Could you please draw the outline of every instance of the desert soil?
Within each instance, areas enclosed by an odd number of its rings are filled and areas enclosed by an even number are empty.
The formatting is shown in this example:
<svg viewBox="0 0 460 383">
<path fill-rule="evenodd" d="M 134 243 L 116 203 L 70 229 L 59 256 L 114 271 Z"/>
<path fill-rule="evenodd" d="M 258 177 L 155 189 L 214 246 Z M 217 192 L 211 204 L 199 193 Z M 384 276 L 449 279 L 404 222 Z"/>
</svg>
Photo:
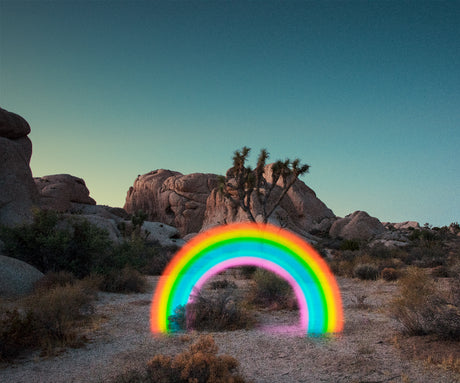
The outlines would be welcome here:
<svg viewBox="0 0 460 383">
<path fill-rule="evenodd" d="M 235 356 L 240 362 L 240 372 L 248 379 L 258 383 L 333 382 L 444 382 L 460 382 L 460 375 L 450 370 L 413 356 L 416 347 L 430 347 L 429 337 L 418 343 L 399 335 L 398 324 L 387 315 L 386 305 L 396 291 L 396 284 L 383 281 L 370 282 L 344 278 L 339 279 L 345 313 L 345 328 L 341 335 L 330 337 L 306 337 L 291 333 L 267 332 L 267 328 L 283 325 L 288 326 L 294 324 L 297 319 L 297 312 L 261 310 L 258 314 L 265 327 L 247 330 L 211 333 L 219 347 L 219 352 Z M 187 348 L 199 334 L 192 333 L 187 337 L 176 335 L 153 336 L 149 331 L 149 313 L 151 297 L 159 277 L 149 277 L 150 289 L 146 293 L 125 295 L 121 294 L 101 293 L 95 305 L 98 318 L 87 331 L 88 342 L 83 348 L 66 350 L 58 355 L 44 358 L 37 354 L 0 368 L 0 383 L 60 383 L 83 382 L 96 383 L 107 382 L 127 369 L 142 368 L 155 354 L 176 354 Z M 359 297 L 365 297 L 363 305 L 356 304 Z M 246 283 L 242 280 L 236 280 L 239 285 Z"/>
</svg>

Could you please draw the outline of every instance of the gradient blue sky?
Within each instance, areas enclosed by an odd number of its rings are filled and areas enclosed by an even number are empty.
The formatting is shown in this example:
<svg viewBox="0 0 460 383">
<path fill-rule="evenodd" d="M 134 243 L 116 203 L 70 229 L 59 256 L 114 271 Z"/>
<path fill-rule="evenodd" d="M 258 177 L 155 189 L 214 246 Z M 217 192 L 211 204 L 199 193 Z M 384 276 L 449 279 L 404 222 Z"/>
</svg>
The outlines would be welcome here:
<svg viewBox="0 0 460 383">
<path fill-rule="evenodd" d="M 100 204 L 123 206 L 127 191 L 137 175 L 162 167 L 187 173 L 208 172 L 223 174 L 230 165 L 233 151 L 245 145 L 253 147 L 253 161 L 261 148 L 268 148 L 272 160 L 298 157 L 312 166 L 309 174 L 302 178 L 339 217 L 360 209 L 385 221 L 415 220 L 441 226 L 460 219 L 460 1 L 284 1 L 187 1 L 0 1 L 0 106 L 23 116 L 31 124 L 34 149 L 31 164 L 34 177 L 65 172 L 84 178 L 93 198 Z"/>
</svg>

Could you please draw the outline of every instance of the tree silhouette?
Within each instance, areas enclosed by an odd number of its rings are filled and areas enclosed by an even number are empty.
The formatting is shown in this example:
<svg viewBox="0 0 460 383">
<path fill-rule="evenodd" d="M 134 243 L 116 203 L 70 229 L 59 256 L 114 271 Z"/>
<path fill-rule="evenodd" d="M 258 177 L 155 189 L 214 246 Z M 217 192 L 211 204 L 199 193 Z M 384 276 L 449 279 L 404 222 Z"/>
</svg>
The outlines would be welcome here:
<svg viewBox="0 0 460 383">
<path fill-rule="evenodd" d="M 233 158 L 233 167 L 229 169 L 226 176 L 219 176 L 219 190 L 222 195 L 230 201 L 235 207 L 239 206 L 246 213 L 249 220 L 255 222 L 255 212 L 254 201 L 260 206 L 264 224 L 267 223 L 268 219 L 275 210 L 298 177 L 308 172 L 310 165 L 302 164 L 299 159 L 281 161 L 279 160 L 272 164 L 272 182 L 268 183 L 264 175 L 266 164 L 269 154 L 266 149 L 261 149 L 256 166 L 253 170 L 250 166 L 246 166 L 246 162 L 250 153 L 251 149 L 245 146 L 240 150 L 235 150 Z M 281 193 L 272 193 L 276 188 L 281 188 Z M 281 184 L 277 183 L 281 180 Z"/>
</svg>

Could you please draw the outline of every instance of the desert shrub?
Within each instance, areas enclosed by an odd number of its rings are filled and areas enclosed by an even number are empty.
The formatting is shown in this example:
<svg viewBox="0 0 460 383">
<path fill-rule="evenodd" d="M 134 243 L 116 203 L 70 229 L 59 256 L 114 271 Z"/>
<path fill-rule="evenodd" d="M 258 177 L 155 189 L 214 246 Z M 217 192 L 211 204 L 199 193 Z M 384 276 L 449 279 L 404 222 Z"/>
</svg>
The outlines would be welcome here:
<svg viewBox="0 0 460 383">
<path fill-rule="evenodd" d="M 224 280 L 219 280 L 211 281 L 210 284 L 210 288 L 213 289 L 235 289 L 237 288 L 237 284 L 236 286 L 235 282 L 227 280 L 228 279 L 222 279 Z"/>
<path fill-rule="evenodd" d="M 39 289 L 25 300 L 21 309 L 5 310 L 0 316 L 0 360 L 11 360 L 30 350 L 40 349 L 45 353 L 52 353 L 55 348 L 69 346 L 74 347 L 82 345 L 85 340 L 78 332 L 78 328 L 88 323 L 93 313 L 92 302 L 95 296 L 94 292 L 85 281 L 77 281 L 73 284 L 59 285 L 52 287 L 46 286 Z"/>
<path fill-rule="evenodd" d="M 245 381 L 243 377 L 236 372 L 239 364 L 235 358 L 227 355 L 217 355 L 218 349 L 212 337 L 208 335 L 199 338 L 196 343 L 192 344 L 189 349 L 175 356 L 156 355 L 147 365 L 147 378 L 149 382 L 174 383 L 244 383 Z"/>
<path fill-rule="evenodd" d="M 340 250 L 356 251 L 360 249 L 361 245 L 360 240 L 348 239 L 347 240 L 343 240 L 340 246 Z"/>
<path fill-rule="evenodd" d="M 257 269 L 257 267 L 253 266 L 243 266 L 239 268 L 240 272 L 240 274 L 243 278 L 248 279 L 252 278 Z"/>
<path fill-rule="evenodd" d="M 412 265 L 424 268 L 429 268 L 446 265 L 448 259 L 447 252 L 441 244 L 430 246 L 416 246 L 410 249 L 405 262 L 409 265 Z"/>
<path fill-rule="evenodd" d="M 377 279 L 379 275 L 379 271 L 377 267 L 375 265 L 367 263 L 363 263 L 365 264 L 358 264 L 354 267 L 353 272 L 354 276 L 360 278 L 358 279 L 367 280 L 375 280 Z"/>
<path fill-rule="evenodd" d="M 397 280 L 399 276 L 399 272 L 396 269 L 388 267 L 386 268 L 384 268 L 381 272 L 381 278 L 387 281 L 393 281 Z"/>
<path fill-rule="evenodd" d="M 112 270 L 119 270 L 127 266 L 135 269 L 143 273 L 151 275 L 160 275 L 170 260 L 177 248 L 173 247 L 163 247 L 158 244 L 147 243 L 141 238 L 134 237 L 133 239 L 126 240 L 112 249 L 111 253 L 107 254 L 101 263 L 97 265 L 96 271 L 101 274 L 109 272 Z"/>
<path fill-rule="evenodd" d="M 229 331 L 248 328 L 254 324 L 253 317 L 241 301 L 235 294 L 234 289 L 228 289 L 218 294 L 206 295 L 200 292 L 194 294 L 192 300 L 186 306 L 178 307 L 173 316 L 169 318 L 170 322 L 170 328 L 173 330 L 183 330 L 187 329 L 200 330 Z"/>
<path fill-rule="evenodd" d="M 87 323 L 94 311 L 92 304 L 94 296 L 87 286 L 76 282 L 74 285 L 68 285 L 56 287 L 46 291 L 42 290 L 34 294 L 28 299 L 27 306 L 27 311 L 31 312 L 36 323 L 37 329 L 41 339 L 42 346 L 71 345 L 79 344 L 82 340 L 75 331 L 75 327 Z"/>
<path fill-rule="evenodd" d="M 32 224 L 13 228 L 1 227 L 0 236 L 5 245 L 4 251 L 6 255 L 20 259 L 34 266 L 44 273 L 50 272 L 65 271 L 69 272 L 80 278 L 90 274 L 95 263 L 110 251 L 111 244 L 107 232 L 87 221 L 69 221 L 69 228 L 58 228 L 59 214 L 50 210 L 37 210 L 34 214 L 34 220 Z"/>
<path fill-rule="evenodd" d="M 450 284 L 447 292 L 440 291 L 436 286 L 433 280 L 422 269 L 414 268 L 409 268 L 405 276 L 400 279 L 399 284 L 399 295 L 390 303 L 390 309 L 393 317 L 402 324 L 404 331 L 410 335 L 417 335 L 434 334 L 446 339 L 460 339 L 460 283 L 458 278 L 454 278 Z"/>
<path fill-rule="evenodd" d="M 147 287 L 147 282 L 145 276 L 138 271 L 129 267 L 125 267 L 121 270 L 112 270 L 100 276 L 99 288 L 103 291 L 119 293 L 129 293 L 133 292 L 138 293 L 145 292 Z"/>
<path fill-rule="evenodd" d="M 0 361 L 10 361 L 18 357 L 29 349 L 36 349 L 39 345 L 36 335 L 35 321 L 31 311 L 26 314 L 22 313 L 16 309 L 12 310 L 2 310 L 0 317 Z"/>
<path fill-rule="evenodd" d="M 186 350 L 181 353 L 174 356 L 160 355 L 155 356 L 148 362 L 144 371 L 139 371 L 133 370 L 125 372 L 115 378 L 111 383 L 245 383 L 246 381 L 238 372 L 239 362 L 234 358 L 228 355 L 218 355 L 218 348 L 211 335 L 202 336 Z"/>
<path fill-rule="evenodd" d="M 267 270 L 258 268 L 252 278 L 254 283 L 252 285 L 249 292 L 249 298 L 250 302 L 258 305 L 269 306 L 280 309 L 285 308 L 292 309 L 296 308 L 296 299 L 294 296 L 292 288 L 288 282 L 275 274 Z"/>
<path fill-rule="evenodd" d="M 60 271 L 58 272 L 49 272 L 42 278 L 37 281 L 34 286 L 34 290 L 49 290 L 59 286 L 72 285 L 78 280 L 72 273 L 65 271 Z"/>
</svg>

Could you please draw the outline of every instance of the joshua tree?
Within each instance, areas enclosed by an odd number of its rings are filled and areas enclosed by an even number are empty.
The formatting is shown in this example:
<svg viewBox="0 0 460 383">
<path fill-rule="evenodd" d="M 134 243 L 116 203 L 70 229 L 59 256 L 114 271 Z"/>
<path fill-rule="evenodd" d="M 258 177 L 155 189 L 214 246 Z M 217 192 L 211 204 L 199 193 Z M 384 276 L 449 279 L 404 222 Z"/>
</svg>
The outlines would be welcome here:
<svg viewBox="0 0 460 383">
<path fill-rule="evenodd" d="M 309 165 L 301 164 L 300 159 L 280 161 L 276 161 L 272 166 L 272 182 L 268 183 L 264 176 L 264 170 L 269 154 L 266 149 L 262 149 L 259 155 L 256 167 L 253 169 L 245 164 L 251 149 L 244 146 L 241 150 L 235 150 L 233 158 L 233 167 L 228 171 L 226 176 L 219 176 L 219 191 L 236 206 L 240 206 L 246 213 L 249 220 L 255 222 L 254 206 L 251 202 L 256 200 L 261 208 L 264 223 L 266 223 L 271 215 L 299 176 L 307 173 L 309 169 Z M 280 179 L 283 183 L 277 187 L 281 189 L 281 193 L 272 193 Z"/>
</svg>

